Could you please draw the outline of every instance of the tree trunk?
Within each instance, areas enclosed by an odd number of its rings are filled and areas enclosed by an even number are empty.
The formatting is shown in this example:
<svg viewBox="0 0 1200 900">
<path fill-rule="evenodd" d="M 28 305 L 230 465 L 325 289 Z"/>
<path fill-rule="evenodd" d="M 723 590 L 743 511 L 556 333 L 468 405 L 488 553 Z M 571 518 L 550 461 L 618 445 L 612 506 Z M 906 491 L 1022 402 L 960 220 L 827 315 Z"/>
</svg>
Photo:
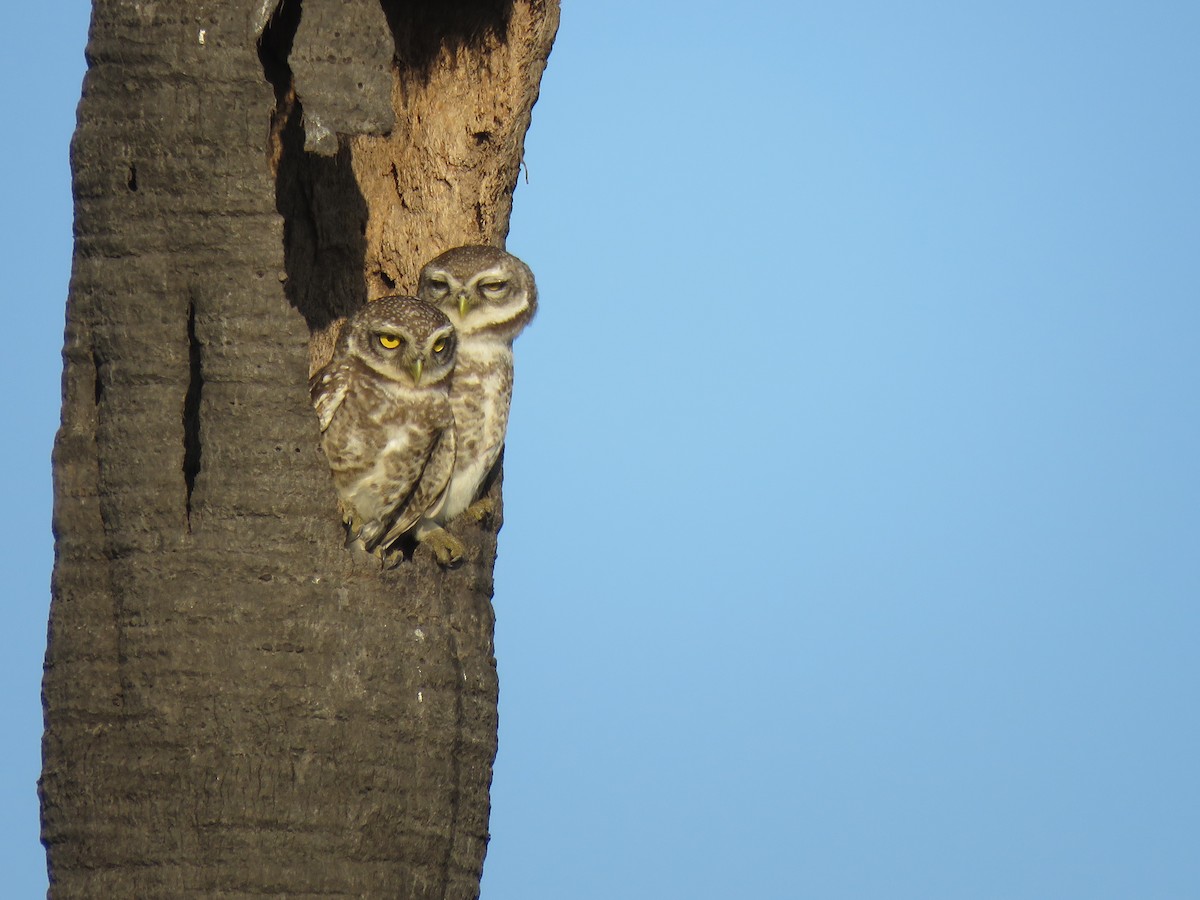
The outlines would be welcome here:
<svg viewBox="0 0 1200 900">
<path fill-rule="evenodd" d="M 178 4 L 96 0 L 78 126 L 72 149 L 77 234 L 66 326 L 63 417 L 54 457 L 56 558 L 44 687 L 46 722 L 41 798 L 52 897 L 168 897 L 227 894 L 475 898 L 486 845 L 497 698 L 491 595 L 497 524 L 457 528 L 471 556 L 460 570 L 441 571 L 425 549 L 391 571 L 345 550 L 335 496 L 306 389 L 307 374 L 328 355 L 338 318 L 367 298 L 414 291 L 421 263 L 457 243 L 503 243 L 530 112 L 557 23 L 557 0 L 383 0 L 285 0 L 279 5 L 239 0 Z"/>
</svg>

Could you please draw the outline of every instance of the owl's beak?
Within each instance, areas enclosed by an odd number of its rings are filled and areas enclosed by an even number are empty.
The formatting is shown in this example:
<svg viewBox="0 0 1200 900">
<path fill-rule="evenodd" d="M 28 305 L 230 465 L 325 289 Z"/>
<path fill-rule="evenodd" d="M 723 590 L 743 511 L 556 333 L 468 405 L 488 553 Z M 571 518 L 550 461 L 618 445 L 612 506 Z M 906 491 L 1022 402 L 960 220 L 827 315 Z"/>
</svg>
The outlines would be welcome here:
<svg viewBox="0 0 1200 900">
<path fill-rule="evenodd" d="M 464 291 L 459 297 L 458 302 L 459 312 L 460 316 L 465 318 L 469 310 L 471 303 L 471 297 Z"/>
<path fill-rule="evenodd" d="M 423 360 L 418 359 L 412 364 L 411 371 L 414 384 L 419 386 L 423 369 Z"/>
</svg>

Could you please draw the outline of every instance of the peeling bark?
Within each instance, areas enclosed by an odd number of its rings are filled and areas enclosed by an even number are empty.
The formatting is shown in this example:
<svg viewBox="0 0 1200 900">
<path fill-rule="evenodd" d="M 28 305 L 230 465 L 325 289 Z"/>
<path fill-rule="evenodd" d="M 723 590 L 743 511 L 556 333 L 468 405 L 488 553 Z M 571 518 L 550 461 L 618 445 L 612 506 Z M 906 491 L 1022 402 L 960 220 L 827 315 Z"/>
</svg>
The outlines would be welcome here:
<svg viewBox="0 0 1200 900">
<path fill-rule="evenodd" d="M 305 384 L 309 370 L 326 357 L 340 318 L 363 300 L 414 288 L 421 263 L 451 245 L 504 240 L 529 115 L 558 19 L 555 2 L 382 3 L 284 0 L 278 9 L 241 0 L 179 5 L 96 0 L 88 52 L 89 67 L 72 148 L 77 234 L 64 344 L 63 417 L 54 456 L 56 557 L 44 689 L 43 829 L 54 897 L 252 894 L 466 898 L 476 896 L 487 838 L 488 790 L 495 749 L 497 690 L 490 601 L 497 526 L 460 529 L 472 561 L 448 573 L 421 552 L 390 572 L 348 553 Z"/>
</svg>

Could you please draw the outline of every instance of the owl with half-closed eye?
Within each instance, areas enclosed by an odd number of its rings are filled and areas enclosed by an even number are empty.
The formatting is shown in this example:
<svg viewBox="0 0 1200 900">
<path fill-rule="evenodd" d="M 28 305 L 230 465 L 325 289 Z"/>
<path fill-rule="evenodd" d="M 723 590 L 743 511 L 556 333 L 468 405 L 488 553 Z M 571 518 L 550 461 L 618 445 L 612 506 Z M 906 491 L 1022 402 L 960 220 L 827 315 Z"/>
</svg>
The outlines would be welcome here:
<svg viewBox="0 0 1200 900">
<path fill-rule="evenodd" d="M 450 400 L 454 415 L 457 453 L 445 503 L 437 518 L 443 523 L 470 509 L 479 517 L 490 508 L 486 502 L 477 503 L 483 484 L 498 459 L 505 438 L 513 384 L 513 341 L 536 314 L 537 294 L 533 273 L 524 262 L 503 250 L 489 246 L 462 246 L 442 253 L 424 266 L 419 279 L 418 296 L 443 311 L 454 325 L 459 339 L 457 364 L 451 379 Z"/>
<path fill-rule="evenodd" d="M 449 394 L 456 357 L 456 334 L 447 316 L 431 305 L 412 297 L 390 297 L 370 302 L 345 321 L 330 362 L 311 377 L 309 387 L 322 432 L 322 446 L 329 461 L 350 538 L 383 558 L 399 537 L 409 532 L 419 540 L 437 526 L 430 522 L 445 502 L 456 455 L 454 420 Z"/>
</svg>

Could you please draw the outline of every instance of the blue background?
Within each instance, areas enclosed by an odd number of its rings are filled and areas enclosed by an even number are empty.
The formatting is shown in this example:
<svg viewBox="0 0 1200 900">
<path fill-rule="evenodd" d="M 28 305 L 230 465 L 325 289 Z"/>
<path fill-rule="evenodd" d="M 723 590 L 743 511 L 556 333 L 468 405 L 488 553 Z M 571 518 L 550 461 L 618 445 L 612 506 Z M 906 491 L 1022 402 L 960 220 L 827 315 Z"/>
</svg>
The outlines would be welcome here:
<svg viewBox="0 0 1200 900">
<path fill-rule="evenodd" d="M 1200 895 L 1200 467 L 1200 7 L 1190 2 L 730 4 L 726 2 L 568 2 L 530 132 L 508 245 L 538 273 L 542 311 L 518 344 L 516 392 L 506 460 L 506 520 L 495 579 L 502 724 L 483 900 L 654 898 L 1194 898 Z M 7 4 L 0 13 L 0 80 L 8 220 L 1 243 L 10 354 L 4 416 L 6 620 L 0 652 L 6 707 L 0 757 L 0 863 L 7 897 L 37 897 L 46 885 L 35 798 L 41 717 L 38 695 L 51 563 L 49 450 L 58 419 L 61 338 L 72 242 L 68 146 L 84 65 L 88 4 Z"/>
</svg>

